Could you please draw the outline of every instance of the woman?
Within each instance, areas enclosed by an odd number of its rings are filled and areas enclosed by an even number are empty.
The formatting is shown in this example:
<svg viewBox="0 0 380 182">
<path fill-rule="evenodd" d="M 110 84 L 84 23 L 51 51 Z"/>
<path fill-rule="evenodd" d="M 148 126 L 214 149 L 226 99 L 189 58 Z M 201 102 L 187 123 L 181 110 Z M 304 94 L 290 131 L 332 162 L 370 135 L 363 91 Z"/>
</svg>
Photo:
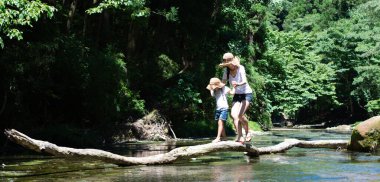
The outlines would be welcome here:
<svg viewBox="0 0 380 182">
<path fill-rule="evenodd" d="M 235 88 L 235 94 L 233 98 L 231 112 L 231 116 L 233 119 L 235 128 L 237 132 L 237 136 L 235 141 L 240 142 L 251 141 L 251 136 L 249 133 L 248 123 L 248 119 L 244 115 L 247 110 L 252 99 L 252 90 L 247 81 L 246 74 L 244 66 L 240 65 L 240 60 L 231 53 L 225 53 L 223 56 L 223 63 L 220 64 L 221 67 L 227 67 L 223 74 L 222 81 L 224 84 L 228 80 L 230 84 Z M 242 132 L 242 125 L 244 129 L 247 137 L 243 137 Z"/>
</svg>

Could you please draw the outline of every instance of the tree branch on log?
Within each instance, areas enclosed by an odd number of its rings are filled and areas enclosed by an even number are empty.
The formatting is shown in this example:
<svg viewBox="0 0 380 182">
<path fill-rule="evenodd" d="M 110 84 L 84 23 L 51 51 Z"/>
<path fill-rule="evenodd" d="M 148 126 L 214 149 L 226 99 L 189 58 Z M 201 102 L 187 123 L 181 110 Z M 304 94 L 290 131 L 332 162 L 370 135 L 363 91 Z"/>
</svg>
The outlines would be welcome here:
<svg viewBox="0 0 380 182">
<path fill-rule="evenodd" d="M 174 149 L 167 153 L 144 157 L 127 157 L 101 150 L 95 149 L 78 149 L 66 147 L 61 147 L 49 142 L 33 139 L 24 134 L 13 129 L 4 131 L 7 137 L 14 142 L 26 148 L 39 152 L 44 152 L 56 156 L 60 156 L 68 158 L 82 158 L 95 160 L 99 160 L 123 166 L 134 165 L 150 165 L 171 163 L 182 159 L 186 159 L 205 154 L 218 151 L 236 151 L 247 152 L 247 155 L 253 156 L 257 156 L 265 154 L 285 152 L 287 150 L 293 147 L 330 148 L 346 148 L 348 141 L 342 140 L 329 140 L 305 141 L 294 139 L 287 139 L 283 142 L 273 146 L 257 148 L 249 144 L 243 144 L 232 141 L 226 141 L 215 143 L 211 143 L 193 146 L 181 147 Z"/>
</svg>

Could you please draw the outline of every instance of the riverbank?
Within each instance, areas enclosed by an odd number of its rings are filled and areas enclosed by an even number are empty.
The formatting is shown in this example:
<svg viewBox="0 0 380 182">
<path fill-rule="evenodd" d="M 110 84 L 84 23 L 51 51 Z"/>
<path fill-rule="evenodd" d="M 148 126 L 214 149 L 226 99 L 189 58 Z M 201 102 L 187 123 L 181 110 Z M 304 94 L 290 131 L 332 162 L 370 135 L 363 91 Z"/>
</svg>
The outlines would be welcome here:
<svg viewBox="0 0 380 182">
<path fill-rule="evenodd" d="M 323 131 L 327 132 L 344 133 L 351 133 L 353 129 L 353 127 L 349 125 L 341 125 L 336 127 L 318 128 L 293 128 L 275 127 L 270 130 L 272 131 Z"/>
</svg>

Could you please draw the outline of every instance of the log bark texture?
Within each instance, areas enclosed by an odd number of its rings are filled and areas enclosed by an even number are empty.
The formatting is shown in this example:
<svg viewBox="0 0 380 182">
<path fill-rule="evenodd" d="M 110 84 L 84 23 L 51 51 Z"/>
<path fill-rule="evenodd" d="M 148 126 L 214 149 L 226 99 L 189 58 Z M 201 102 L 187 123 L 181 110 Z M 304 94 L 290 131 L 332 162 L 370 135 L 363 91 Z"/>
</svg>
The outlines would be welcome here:
<svg viewBox="0 0 380 182">
<path fill-rule="evenodd" d="M 78 149 L 58 146 L 50 142 L 33 139 L 24 134 L 13 129 L 4 131 L 5 135 L 12 141 L 28 149 L 35 150 L 33 151 L 47 153 L 55 156 L 59 156 L 69 158 L 81 158 L 93 160 L 98 160 L 123 166 L 134 165 L 151 165 L 171 163 L 182 159 L 186 159 L 205 154 L 218 151 L 236 151 L 247 152 L 247 155 L 253 156 L 257 156 L 265 154 L 285 152 L 287 150 L 293 147 L 329 148 L 346 148 L 348 141 L 342 140 L 329 140 L 305 141 L 294 139 L 287 139 L 283 142 L 273 146 L 258 148 L 249 144 L 243 144 L 232 141 L 224 141 L 216 143 L 211 143 L 193 146 L 181 147 L 174 149 L 167 153 L 144 157 L 127 157 L 101 150 L 95 149 Z"/>
</svg>

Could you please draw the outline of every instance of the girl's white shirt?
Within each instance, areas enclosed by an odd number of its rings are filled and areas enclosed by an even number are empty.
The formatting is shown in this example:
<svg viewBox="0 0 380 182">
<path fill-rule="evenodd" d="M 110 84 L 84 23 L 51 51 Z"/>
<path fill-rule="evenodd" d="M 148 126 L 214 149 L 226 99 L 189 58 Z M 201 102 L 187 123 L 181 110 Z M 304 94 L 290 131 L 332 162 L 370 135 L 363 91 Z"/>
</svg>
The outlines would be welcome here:
<svg viewBox="0 0 380 182">
<path fill-rule="evenodd" d="M 240 65 L 237 71 L 237 73 L 234 78 L 230 73 L 229 78 L 229 82 L 231 86 L 233 81 L 240 83 L 244 81 L 246 82 L 245 84 L 241 85 L 235 87 L 235 94 L 243 94 L 252 93 L 252 90 L 247 81 L 246 74 L 244 66 Z M 227 80 L 227 71 L 225 68 L 222 79 L 225 80 Z"/>
<path fill-rule="evenodd" d="M 227 109 L 229 108 L 227 99 L 226 94 L 230 92 L 230 88 L 226 86 L 223 87 L 219 89 L 215 89 L 214 91 L 211 91 L 211 95 L 216 98 L 216 103 L 217 107 L 216 109 L 218 110 L 223 109 Z"/>
</svg>

